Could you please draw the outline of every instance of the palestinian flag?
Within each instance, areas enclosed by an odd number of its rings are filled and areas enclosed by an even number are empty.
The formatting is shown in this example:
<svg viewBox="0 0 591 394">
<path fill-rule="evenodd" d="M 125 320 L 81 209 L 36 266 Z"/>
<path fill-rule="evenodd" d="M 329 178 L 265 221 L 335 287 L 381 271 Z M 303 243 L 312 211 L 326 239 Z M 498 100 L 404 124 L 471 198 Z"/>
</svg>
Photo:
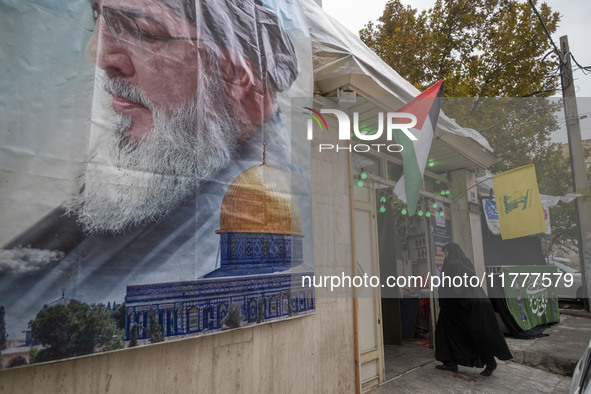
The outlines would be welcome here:
<svg viewBox="0 0 591 394">
<path fill-rule="evenodd" d="M 424 171 L 427 161 L 433 137 L 440 111 L 443 85 L 442 79 L 399 109 L 395 112 L 403 112 L 415 115 L 418 123 L 408 131 L 418 139 L 412 141 L 402 130 L 394 129 L 393 136 L 397 143 L 403 146 L 402 154 L 403 164 L 403 174 L 395 186 L 394 191 L 406 204 L 409 215 L 414 215 L 418 199 Z"/>
</svg>

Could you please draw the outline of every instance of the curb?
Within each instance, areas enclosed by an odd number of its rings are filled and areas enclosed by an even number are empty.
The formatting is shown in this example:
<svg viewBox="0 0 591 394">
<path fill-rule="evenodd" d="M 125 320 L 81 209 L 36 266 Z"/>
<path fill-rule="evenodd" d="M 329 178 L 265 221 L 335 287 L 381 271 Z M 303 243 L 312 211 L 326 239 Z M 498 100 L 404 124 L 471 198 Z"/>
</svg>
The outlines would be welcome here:
<svg viewBox="0 0 591 394">
<path fill-rule="evenodd" d="M 578 361 L 550 355 L 544 352 L 532 351 L 525 351 L 519 350 L 515 351 L 511 350 L 514 357 L 512 361 L 556 374 L 567 376 L 572 376 L 576 367 L 577 362 Z"/>
<path fill-rule="evenodd" d="M 566 323 L 563 327 L 563 318 L 561 322 L 550 327 L 550 339 L 535 338 L 530 340 L 525 340 L 507 341 L 513 357 L 512 361 L 521 364 L 555 374 L 565 376 L 572 376 L 574 372 L 579 358 L 579 354 L 570 354 L 567 349 L 579 349 L 579 345 L 581 354 L 586 347 L 588 342 L 579 344 L 579 341 L 572 338 L 573 333 L 578 332 L 578 327 L 582 326 L 589 327 L 591 324 L 588 320 L 580 321 L 578 325 L 574 325 Z M 585 311 L 580 309 L 560 308 L 560 313 L 568 322 L 572 317 L 574 322 L 576 318 L 591 319 L 591 313 Z"/>
<path fill-rule="evenodd" d="M 591 313 L 583 310 L 574 309 L 570 309 L 560 308 L 559 311 L 562 316 L 562 314 L 566 315 L 576 317 L 586 318 L 591 319 Z"/>
</svg>

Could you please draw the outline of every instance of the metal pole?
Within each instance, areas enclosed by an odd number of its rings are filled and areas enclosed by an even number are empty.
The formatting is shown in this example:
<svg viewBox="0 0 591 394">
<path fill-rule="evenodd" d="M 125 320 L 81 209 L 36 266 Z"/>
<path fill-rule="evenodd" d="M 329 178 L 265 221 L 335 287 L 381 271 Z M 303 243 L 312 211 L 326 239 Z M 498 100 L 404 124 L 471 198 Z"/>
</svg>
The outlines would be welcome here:
<svg viewBox="0 0 591 394">
<path fill-rule="evenodd" d="M 576 98 L 567 36 L 562 36 L 560 40 L 561 54 L 561 79 L 563 95 L 563 101 L 565 113 L 574 191 L 583 195 L 575 201 L 579 257 L 581 270 L 584 303 L 586 311 L 590 311 L 589 291 L 591 284 L 591 201 L 585 164 Z"/>
</svg>

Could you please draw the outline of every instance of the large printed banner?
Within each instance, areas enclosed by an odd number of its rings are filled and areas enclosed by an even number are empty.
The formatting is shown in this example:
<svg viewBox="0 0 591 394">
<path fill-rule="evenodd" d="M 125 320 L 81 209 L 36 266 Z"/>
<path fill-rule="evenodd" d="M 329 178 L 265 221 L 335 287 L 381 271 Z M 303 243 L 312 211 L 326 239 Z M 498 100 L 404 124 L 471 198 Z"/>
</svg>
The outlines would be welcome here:
<svg viewBox="0 0 591 394">
<path fill-rule="evenodd" d="M 308 145 L 302 139 L 292 140 L 290 127 L 306 128 L 289 118 L 291 97 L 312 97 L 311 45 L 305 20 L 296 1 L 167 0 L 127 1 L 118 0 L 5 0 L 0 3 L 0 185 L 0 313 L 7 335 L 0 335 L 3 368 L 208 333 L 312 313 L 315 307 L 313 289 L 301 287 L 300 276 L 313 274 Z"/>
<path fill-rule="evenodd" d="M 558 281 L 562 281 L 566 279 L 557 273 L 557 268 L 550 266 L 508 266 L 502 268 L 504 291 L 508 307 L 515 321 L 524 331 L 542 324 L 554 323 L 561 321 L 555 287 L 559 285 Z"/>
</svg>

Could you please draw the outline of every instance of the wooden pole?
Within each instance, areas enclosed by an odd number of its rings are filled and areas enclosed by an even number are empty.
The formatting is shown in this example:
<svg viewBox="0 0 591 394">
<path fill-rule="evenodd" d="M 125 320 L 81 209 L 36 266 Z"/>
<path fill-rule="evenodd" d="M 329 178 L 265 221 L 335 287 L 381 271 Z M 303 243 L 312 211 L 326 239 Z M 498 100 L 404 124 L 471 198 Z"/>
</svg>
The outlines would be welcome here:
<svg viewBox="0 0 591 394">
<path fill-rule="evenodd" d="M 361 394 L 360 362 L 358 316 L 358 301 L 356 289 L 353 285 L 352 292 L 353 322 L 354 352 L 355 352 L 355 373 L 356 393 Z M 352 269 L 351 276 L 355 276 L 357 271 L 356 256 L 355 238 L 354 209 L 354 199 L 355 201 L 354 193 L 353 176 L 352 153 L 348 153 L 349 181 L 350 211 L 351 254 L 352 262 Z"/>
</svg>

